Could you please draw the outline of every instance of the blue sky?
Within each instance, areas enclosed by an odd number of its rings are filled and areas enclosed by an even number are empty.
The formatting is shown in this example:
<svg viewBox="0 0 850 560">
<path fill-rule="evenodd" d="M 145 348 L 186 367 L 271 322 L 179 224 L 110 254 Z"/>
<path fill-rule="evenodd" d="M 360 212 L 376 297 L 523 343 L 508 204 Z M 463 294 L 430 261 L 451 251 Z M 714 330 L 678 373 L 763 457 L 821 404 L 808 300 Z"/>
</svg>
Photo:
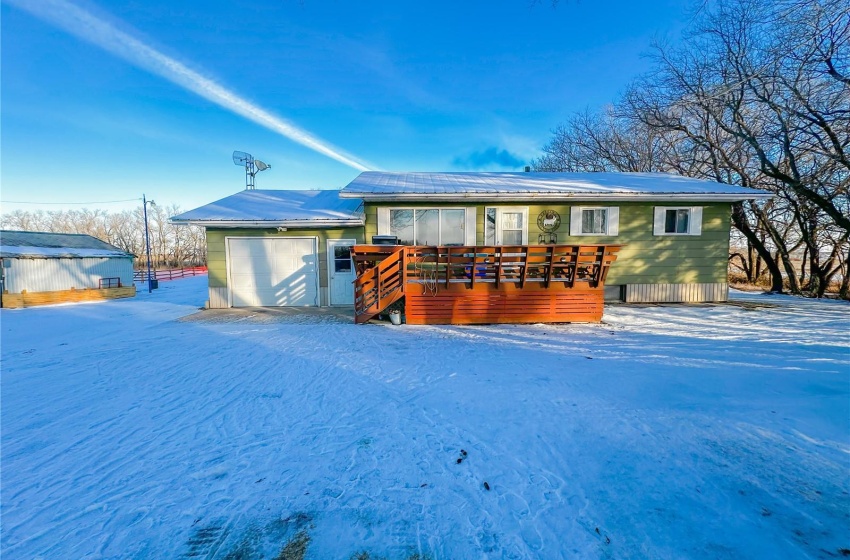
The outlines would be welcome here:
<svg viewBox="0 0 850 560">
<path fill-rule="evenodd" d="M 517 170 L 539 154 L 552 129 L 574 111 L 610 104 L 632 78 L 649 67 L 643 55 L 654 38 L 676 39 L 687 22 L 688 2 L 561 1 L 555 9 L 545 0 L 391 2 L 324 0 L 275 0 L 263 2 L 152 0 L 119 1 L 1 0 L 2 33 L 2 162 L 2 210 L 80 208 L 76 205 L 24 205 L 11 202 L 96 202 L 147 197 L 189 209 L 244 189 L 244 173 L 230 161 L 232 150 L 244 150 L 273 166 L 256 177 L 257 188 L 340 188 L 365 168 L 396 171 Z M 197 92 L 209 85 L 235 97 L 242 108 L 259 109 L 281 126 L 295 126 L 295 133 L 284 134 Z M 91 208 L 121 209 L 135 202 L 86 205 Z M 292 140 L 293 136 L 306 138 L 325 153 Z"/>
</svg>

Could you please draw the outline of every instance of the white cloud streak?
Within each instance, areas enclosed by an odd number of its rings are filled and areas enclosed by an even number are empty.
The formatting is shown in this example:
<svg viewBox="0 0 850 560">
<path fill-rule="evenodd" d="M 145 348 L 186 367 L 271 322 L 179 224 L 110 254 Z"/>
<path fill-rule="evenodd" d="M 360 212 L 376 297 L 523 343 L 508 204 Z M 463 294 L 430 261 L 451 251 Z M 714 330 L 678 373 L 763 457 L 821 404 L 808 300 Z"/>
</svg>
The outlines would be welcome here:
<svg viewBox="0 0 850 560">
<path fill-rule="evenodd" d="M 373 169 L 354 157 L 295 125 L 246 100 L 212 80 L 204 76 L 81 8 L 64 0 L 3 0 L 27 12 L 109 52 L 137 66 L 160 76 L 222 107 L 328 157 L 360 171 Z"/>
</svg>

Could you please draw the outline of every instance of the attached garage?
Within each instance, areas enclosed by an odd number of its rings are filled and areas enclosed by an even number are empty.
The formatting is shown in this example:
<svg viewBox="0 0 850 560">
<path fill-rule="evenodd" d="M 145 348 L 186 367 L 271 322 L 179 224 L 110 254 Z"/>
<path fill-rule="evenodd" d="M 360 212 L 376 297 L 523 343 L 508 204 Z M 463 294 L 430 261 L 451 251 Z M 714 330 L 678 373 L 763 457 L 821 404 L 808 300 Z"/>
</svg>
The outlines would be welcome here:
<svg viewBox="0 0 850 560">
<path fill-rule="evenodd" d="M 341 199 L 337 190 L 260 190 L 250 189 L 171 218 L 172 223 L 199 225 L 206 229 L 209 281 L 208 307 L 349 306 L 353 304 L 354 271 L 348 247 L 364 241 L 364 217 L 361 200 Z"/>
<path fill-rule="evenodd" d="M 272 306 L 319 306 L 319 282 L 318 249 L 315 238 L 303 237 L 269 238 L 243 237 L 226 237 L 229 294 L 230 306 L 235 307 Z"/>
</svg>

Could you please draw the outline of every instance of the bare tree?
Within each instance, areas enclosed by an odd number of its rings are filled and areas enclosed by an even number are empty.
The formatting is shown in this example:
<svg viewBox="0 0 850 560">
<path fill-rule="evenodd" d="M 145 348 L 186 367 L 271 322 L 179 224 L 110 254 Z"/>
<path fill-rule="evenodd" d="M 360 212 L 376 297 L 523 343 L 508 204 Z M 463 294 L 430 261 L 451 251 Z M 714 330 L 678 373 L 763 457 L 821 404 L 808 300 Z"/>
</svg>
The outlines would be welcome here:
<svg viewBox="0 0 850 560">
<path fill-rule="evenodd" d="M 25 231 L 42 231 L 60 233 L 80 233 L 94 236 L 136 256 L 136 267 L 146 266 L 144 210 L 140 207 L 132 211 L 108 212 L 102 210 L 32 211 L 17 210 L 0 216 L 0 226 L 5 229 Z M 150 209 L 148 222 L 153 266 L 161 268 L 201 265 L 206 263 L 206 242 L 203 228 L 195 226 L 177 226 L 170 223 L 167 217 L 181 213 L 179 205 L 157 206 Z"/>
<path fill-rule="evenodd" d="M 768 190 L 777 195 L 771 202 L 736 204 L 732 217 L 739 243 L 729 258 L 755 282 L 765 269 L 770 276 L 772 289 L 780 292 L 786 284 L 792 293 L 805 292 L 820 297 L 837 276 L 847 285 L 847 250 L 850 221 L 848 146 L 850 142 L 850 84 L 847 65 L 850 60 L 850 9 L 846 3 L 833 0 L 782 0 L 770 6 L 756 0 L 721 0 L 710 8 L 704 5 L 694 27 L 676 49 L 659 43 L 654 48 L 654 68 L 649 74 L 635 81 L 618 103 L 598 114 L 586 113 L 577 115 L 555 131 L 554 137 L 534 166 L 539 169 L 646 171 L 664 171 Z"/>
</svg>

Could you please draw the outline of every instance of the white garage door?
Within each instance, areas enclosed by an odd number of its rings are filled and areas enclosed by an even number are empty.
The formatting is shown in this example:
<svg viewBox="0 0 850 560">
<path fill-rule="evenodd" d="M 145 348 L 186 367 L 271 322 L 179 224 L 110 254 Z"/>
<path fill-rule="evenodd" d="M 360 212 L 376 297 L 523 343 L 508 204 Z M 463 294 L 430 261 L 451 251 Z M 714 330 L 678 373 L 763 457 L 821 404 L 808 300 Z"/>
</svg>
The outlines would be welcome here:
<svg viewBox="0 0 850 560">
<path fill-rule="evenodd" d="M 261 306 L 318 306 L 318 258 L 315 238 L 229 238 L 227 256 L 231 302 L 232 307 Z"/>
</svg>

